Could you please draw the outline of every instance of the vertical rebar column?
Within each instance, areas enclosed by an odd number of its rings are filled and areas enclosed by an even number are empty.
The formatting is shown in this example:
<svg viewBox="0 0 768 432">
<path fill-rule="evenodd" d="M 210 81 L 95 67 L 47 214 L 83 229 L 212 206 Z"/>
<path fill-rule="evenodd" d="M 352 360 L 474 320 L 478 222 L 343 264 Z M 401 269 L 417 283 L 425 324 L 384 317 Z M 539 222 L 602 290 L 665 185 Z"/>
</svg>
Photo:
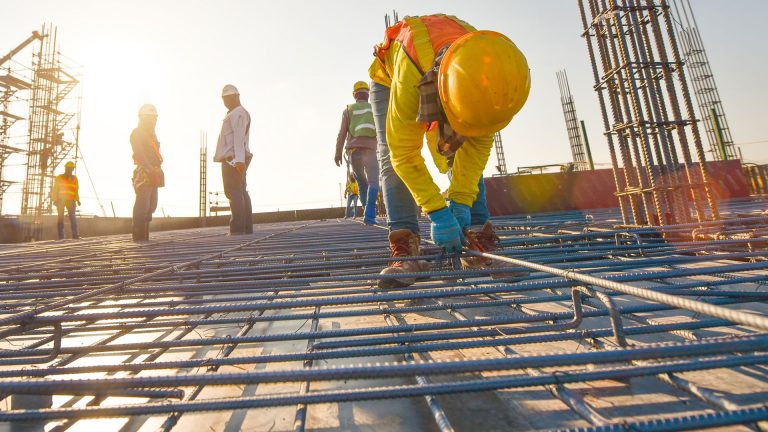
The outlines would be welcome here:
<svg viewBox="0 0 768 432">
<path fill-rule="evenodd" d="M 569 84 L 566 71 L 563 70 L 556 73 L 563 111 L 565 123 L 572 154 L 573 160 L 576 170 L 585 170 L 590 169 L 586 156 L 585 148 L 579 128 L 579 121 L 576 112 L 575 106 Z"/>
<path fill-rule="evenodd" d="M 725 158 L 734 160 L 738 157 L 719 92 L 691 5 L 690 0 L 675 0 L 671 2 L 674 7 L 676 19 L 674 21 L 678 26 L 678 33 L 683 53 L 685 64 L 690 75 L 691 81 L 698 104 L 701 117 L 705 129 L 707 133 L 711 154 L 714 159 L 724 159 L 719 147 L 717 132 L 710 111 L 715 110 L 726 150 Z"/>
<path fill-rule="evenodd" d="M 606 87 L 606 83 L 600 79 L 595 56 L 595 49 L 593 45 L 593 38 L 599 41 L 596 35 L 597 27 L 588 25 L 586 11 L 583 3 L 579 0 L 578 4 L 582 23 L 584 30 L 582 34 L 586 42 L 594 79 L 596 83 L 594 88 L 598 95 L 598 99 L 601 111 L 604 129 L 609 148 L 609 153 L 612 165 L 612 172 L 616 188 L 616 192 L 622 216 L 622 220 L 625 225 L 629 223 L 628 215 L 631 213 L 634 216 L 637 212 L 635 206 L 631 199 L 625 195 L 618 193 L 624 190 L 627 180 L 627 173 L 624 169 L 621 174 L 619 172 L 616 151 L 614 141 L 614 135 L 608 131 L 611 129 L 607 112 L 605 99 Z M 622 137 L 618 137 L 620 149 L 623 149 L 622 144 Z M 596 44 L 602 54 L 602 46 L 598 43 Z M 608 97 L 612 98 L 611 92 L 608 92 Z M 607 64 L 603 63 L 604 69 Z M 611 107 L 613 111 L 613 105 Z"/>
<path fill-rule="evenodd" d="M 704 157 L 695 117 L 690 108 L 690 97 L 669 15 L 669 8 L 665 0 L 579 0 L 584 33 L 592 66 L 612 158 L 618 197 L 627 197 L 629 209 L 620 198 L 623 220 L 630 225 L 662 225 L 714 219 L 718 217 L 717 206 L 709 186 Z M 613 150 L 613 136 L 618 140 L 621 159 L 620 166 Z M 619 171 L 623 171 L 625 181 L 620 183 Z M 598 58 L 602 67 L 602 75 L 598 75 Z M 608 121 L 608 107 L 613 121 Z M 694 162 L 691 146 L 698 160 Z M 678 158 L 677 145 L 683 158 Z"/>
<path fill-rule="evenodd" d="M 496 167 L 499 174 L 504 175 L 508 174 L 503 146 L 501 136 L 499 131 L 494 134 L 494 148 L 497 158 L 497 165 Z"/>
<path fill-rule="evenodd" d="M 207 220 L 207 133 L 201 130 L 200 135 L 200 161 L 199 184 L 199 210 L 200 226 L 205 228 Z"/>
</svg>

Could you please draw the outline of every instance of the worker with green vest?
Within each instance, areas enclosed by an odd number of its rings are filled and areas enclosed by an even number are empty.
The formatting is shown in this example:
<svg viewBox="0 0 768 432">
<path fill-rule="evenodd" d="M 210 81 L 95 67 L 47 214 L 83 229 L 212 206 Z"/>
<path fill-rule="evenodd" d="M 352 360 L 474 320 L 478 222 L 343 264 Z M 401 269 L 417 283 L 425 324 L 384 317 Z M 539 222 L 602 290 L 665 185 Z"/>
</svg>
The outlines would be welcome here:
<svg viewBox="0 0 768 432">
<path fill-rule="evenodd" d="M 376 222 L 376 205 L 379 189 L 379 168 L 376 149 L 377 144 L 376 133 L 371 106 L 368 101 L 369 89 L 367 82 L 359 81 L 353 85 L 353 95 L 355 103 L 348 105 L 342 113 L 342 120 L 337 139 L 335 156 L 334 160 L 337 166 L 342 166 L 342 150 L 345 146 L 348 162 L 351 166 L 353 174 L 358 184 L 360 199 L 364 208 L 364 224 L 373 226 Z"/>
<path fill-rule="evenodd" d="M 79 239 L 78 229 L 76 217 L 76 206 L 80 206 L 79 193 L 79 186 L 77 177 L 73 173 L 76 164 L 72 161 L 68 161 L 65 165 L 65 172 L 55 177 L 51 194 L 52 202 L 57 210 L 57 229 L 59 241 L 64 239 L 64 212 L 66 208 L 69 217 L 72 239 Z"/>
</svg>

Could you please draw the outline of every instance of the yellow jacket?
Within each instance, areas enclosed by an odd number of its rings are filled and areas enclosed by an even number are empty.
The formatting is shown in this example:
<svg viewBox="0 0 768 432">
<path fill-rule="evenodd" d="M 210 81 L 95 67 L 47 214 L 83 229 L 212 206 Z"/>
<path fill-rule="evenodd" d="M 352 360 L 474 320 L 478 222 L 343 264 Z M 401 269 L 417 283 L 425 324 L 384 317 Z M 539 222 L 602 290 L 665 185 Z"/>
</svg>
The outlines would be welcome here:
<svg viewBox="0 0 768 432">
<path fill-rule="evenodd" d="M 472 26 L 454 17 L 443 15 L 432 15 L 420 17 L 408 17 L 387 29 L 385 41 L 376 48 L 376 56 L 369 70 L 369 75 L 374 82 L 390 87 L 391 91 L 386 126 L 387 139 L 393 168 L 408 188 L 417 203 L 428 213 L 441 209 L 446 206 L 445 200 L 428 172 L 421 152 L 426 129 L 425 124 L 416 121 L 419 107 L 419 95 L 417 87 L 425 70 L 432 66 L 436 53 L 444 46 L 451 43 L 462 35 L 475 30 Z M 455 155 L 450 186 L 447 191 L 449 199 L 471 207 L 478 193 L 478 183 L 489 157 L 493 142 L 493 135 L 478 137 L 468 137 Z M 436 133 L 429 132 L 427 136 L 428 146 L 433 159 L 441 172 L 447 171 L 447 161 L 438 152 L 436 146 Z"/>
<path fill-rule="evenodd" d="M 351 182 L 347 180 L 345 192 L 345 197 L 347 197 L 351 195 L 359 195 L 359 190 L 357 182 Z"/>
</svg>

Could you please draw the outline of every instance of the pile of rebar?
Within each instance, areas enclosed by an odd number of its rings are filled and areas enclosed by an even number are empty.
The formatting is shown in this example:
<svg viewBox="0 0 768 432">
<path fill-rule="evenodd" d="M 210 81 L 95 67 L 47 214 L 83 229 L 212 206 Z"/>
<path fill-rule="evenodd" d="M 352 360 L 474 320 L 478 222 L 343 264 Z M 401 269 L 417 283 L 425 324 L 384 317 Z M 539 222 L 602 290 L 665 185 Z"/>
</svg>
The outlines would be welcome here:
<svg viewBox="0 0 768 432">
<path fill-rule="evenodd" d="M 724 222 L 616 230 L 622 219 L 617 211 L 572 212 L 493 219 L 503 247 L 486 258 L 510 266 L 460 270 L 456 259 L 426 245 L 424 257 L 433 265 L 411 288 L 378 290 L 379 271 L 390 262 L 385 229 L 342 220 L 259 225 L 252 236 L 226 236 L 223 227 L 157 234 L 149 244 L 133 244 L 124 236 L 0 246 L 0 422 L 38 426 L 51 430 L 346 430 L 368 428 L 383 430 L 691 430 L 721 426 L 765 429 L 768 416 L 765 396 L 768 389 L 768 217 L 765 201 L 743 200 L 723 207 Z"/>
</svg>

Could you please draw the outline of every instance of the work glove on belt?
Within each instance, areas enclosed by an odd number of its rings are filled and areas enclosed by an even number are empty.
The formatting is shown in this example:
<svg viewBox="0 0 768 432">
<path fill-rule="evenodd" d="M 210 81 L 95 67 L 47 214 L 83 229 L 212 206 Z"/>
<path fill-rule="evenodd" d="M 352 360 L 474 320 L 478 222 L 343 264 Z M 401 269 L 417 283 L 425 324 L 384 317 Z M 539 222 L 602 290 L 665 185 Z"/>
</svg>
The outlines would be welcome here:
<svg viewBox="0 0 768 432">
<path fill-rule="evenodd" d="M 448 253 L 454 253 L 462 251 L 462 245 L 465 240 L 460 226 L 456 218 L 448 207 L 427 214 L 431 222 L 431 228 L 430 230 L 432 239 L 435 244 L 442 248 Z"/>
</svg>

